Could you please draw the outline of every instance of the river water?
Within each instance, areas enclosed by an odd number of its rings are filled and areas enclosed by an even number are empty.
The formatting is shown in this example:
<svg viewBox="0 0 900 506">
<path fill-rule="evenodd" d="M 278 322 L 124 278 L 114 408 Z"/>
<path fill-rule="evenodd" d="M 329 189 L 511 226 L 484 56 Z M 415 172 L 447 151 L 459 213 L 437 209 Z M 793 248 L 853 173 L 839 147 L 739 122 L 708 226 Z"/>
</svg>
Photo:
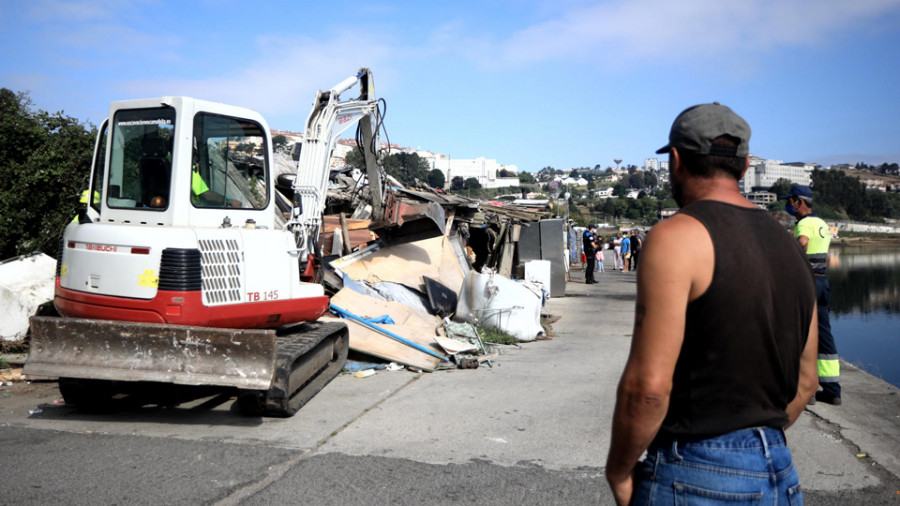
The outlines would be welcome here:
<svg viewBox="0 0 900 506">
<path fill-rule="evenodd" d="M 832 292 L 831 317 L 832 329 L 841 358 L 880 378 L 900 388 L 900 245 L 837 245 L 833 243 L 830 253 L 830 263 L 828 276 Z"/>
</svg>

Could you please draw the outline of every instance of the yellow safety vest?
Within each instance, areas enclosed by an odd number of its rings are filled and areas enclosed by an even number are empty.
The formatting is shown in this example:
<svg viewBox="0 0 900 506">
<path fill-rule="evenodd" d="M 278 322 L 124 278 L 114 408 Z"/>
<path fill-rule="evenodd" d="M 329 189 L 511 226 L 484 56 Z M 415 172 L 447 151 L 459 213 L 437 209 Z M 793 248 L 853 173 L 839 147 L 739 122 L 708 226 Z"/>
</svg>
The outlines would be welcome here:
<svg viewBox="0 0 900 506">
<path fill-rule="evenodd" d="M 820 218 L 814 215 L 808 215 L 796 223 L 794 230 L 794 238 L 798 238 L 805 235 L 809 240 L 807 247 L 806 253 L 815 274 L 825 276 L 827 269 L 827 255 L 831 240 L 831 236 L 829 228 L 826 222 Z"/>
</svg>

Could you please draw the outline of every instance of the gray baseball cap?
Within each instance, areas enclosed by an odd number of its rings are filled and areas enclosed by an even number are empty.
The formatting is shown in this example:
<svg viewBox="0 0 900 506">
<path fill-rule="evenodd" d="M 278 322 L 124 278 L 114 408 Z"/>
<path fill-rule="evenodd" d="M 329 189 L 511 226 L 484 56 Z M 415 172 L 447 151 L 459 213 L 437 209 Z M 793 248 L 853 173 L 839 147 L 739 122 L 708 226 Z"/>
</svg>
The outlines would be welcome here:
<svg viewBox="0 0 900 506">
<path fill-rule="evenodd" d="M 669 143 L 655 152 L 658 154 L 670 152 L 672 147 L 705 155 L 746 157 L 749 153 L 749 142 L 751 130 L 747 122 L 728 107 L 716 102 L 709 104 L 702 104 L 693 106 L 680 113 L 673 122 L 669 136 Z M 719 147 L 713 148 L 712 141 L 723 135 L 729 135 L 740 140 L 736 149 L 723 149 Z"/>
</svg>

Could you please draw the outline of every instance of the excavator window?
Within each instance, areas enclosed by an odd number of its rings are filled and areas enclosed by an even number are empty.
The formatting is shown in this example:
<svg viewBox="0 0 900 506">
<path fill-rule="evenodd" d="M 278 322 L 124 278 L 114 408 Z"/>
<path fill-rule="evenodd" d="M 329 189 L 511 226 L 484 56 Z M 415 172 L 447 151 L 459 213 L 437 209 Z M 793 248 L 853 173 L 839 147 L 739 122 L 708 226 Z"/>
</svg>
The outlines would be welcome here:
<svg viewBox="0 0 900 506">
<path fill-rule="evenodd" d="M 204 208 L 237 207 L 247 209 L 262 209 L 267 206 L 269 194 L 267 181 L 268 172 L 266 134 L 260 125 L 248 120 L 201 112 L 195 116 L 194 121 L 191 184 L 191 199 L 194 206 Z"/>
<path fill-rule="evenodd" d="M 98 213 L 101 211 L 99 195 L 101 194 L 103 177 L 105 170 L 105 165 L 106 149 L 108 134 L 108 120 L 103 122 L 99 139 L 100 139 L 96 149 L 92 178 L 90 189 L 91 193 L 97 197 L 90 199 L 90 206 L 95 209 Z"/>
<path fill-rule="evenodd" d="M 171 106 L 146 109 L 124 110 L 117 111 L 112 122 L 110 142 L 112 147 L 108 175 L 107 206 L 115 208 L 128 208 L 152 210 L 164 210 L 168 205 L 171 183 L 172 140 L 174 136 L 175 111 Z"/>
</svg>

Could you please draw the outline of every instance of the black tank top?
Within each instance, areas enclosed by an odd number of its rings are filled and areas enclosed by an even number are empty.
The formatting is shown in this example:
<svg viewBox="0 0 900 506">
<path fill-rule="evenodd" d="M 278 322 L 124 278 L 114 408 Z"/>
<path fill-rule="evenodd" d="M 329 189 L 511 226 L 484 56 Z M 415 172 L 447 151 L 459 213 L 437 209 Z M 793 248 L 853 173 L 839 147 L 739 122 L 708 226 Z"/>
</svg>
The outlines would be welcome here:
<svg viewBox="0 0 900 506">
<path fill-rule="evenodd" d="M 790 233 L 765 211 L 703 199 L 687 206 L 680 212 L 698 219 L 709 232 L 714 247 L 715 263 L 712 281 L 705 293 L 687 305 L 685 336 L 674 374 L 674 383 L 668 411 L 659 433 L 661 437 L 710 437 L 745 428 L 758 426 L 783 427 L 789 422 L 785 409 L 797 392 L 800 357 L 808 336 L 815 300 L 813 276 L 802 249 Z"/>
</svg>

